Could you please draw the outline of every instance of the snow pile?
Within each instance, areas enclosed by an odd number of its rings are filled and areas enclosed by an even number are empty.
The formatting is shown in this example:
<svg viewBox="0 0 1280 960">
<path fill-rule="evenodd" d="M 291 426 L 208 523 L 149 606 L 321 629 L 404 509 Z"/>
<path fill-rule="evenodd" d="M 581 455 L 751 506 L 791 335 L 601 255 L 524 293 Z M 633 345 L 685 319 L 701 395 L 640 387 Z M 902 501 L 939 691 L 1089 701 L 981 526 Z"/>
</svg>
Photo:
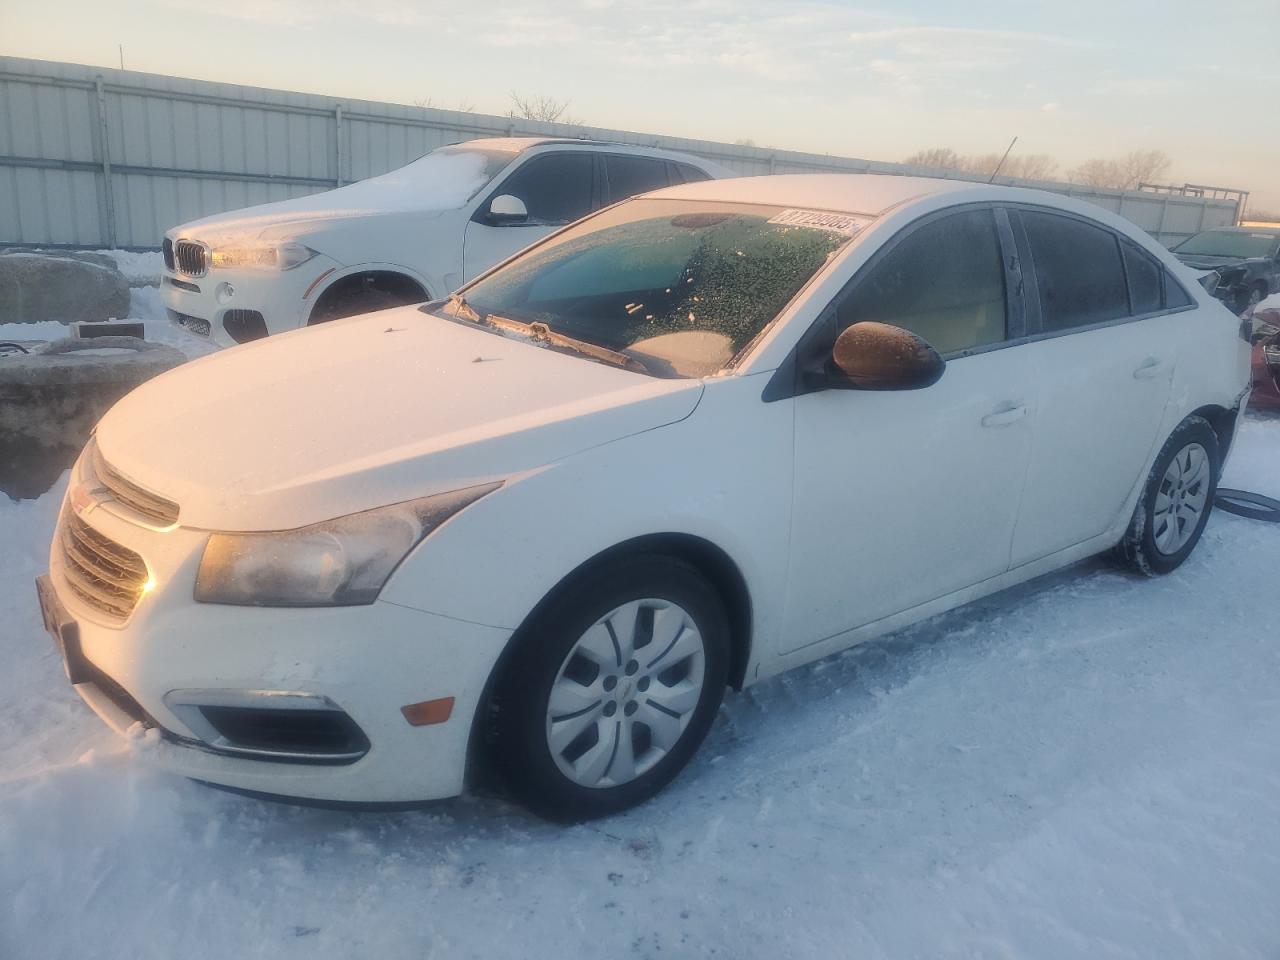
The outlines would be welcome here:
<svg viewBox="0 0 1280 960">
<path fill-rule="evenodd" d="M 0 507 L 0 957 L 249 958 L 577 957 L 628 951 L 636 957 L 1160 957 L 1280 956 L 1280 651 L 1274 612 L 1280 529 L 1217 512 L 1192 560 L 1172 576 L 1148 582 L 1093 561 L 729 697 L 713 733 L 689 771 L 655 802 L 610 820 L 568 829 L 542 824 L 496 798 L 468 798 L 396 815 L 335 813 L 239 798 L 149 770 L 137 757 L 145 744 L 119 742 L 75 699 L 41 630 L 30 579 L 41 570 L 59 490 L 36 502 Z M 1248 420 L 1223 483 L 1280 495 L 1280 420 Z"/>
<path fill-rule="evenodd" d="M 118 249 L 103 249 L 95 252 L 112 257 L 116 262 L 118 268 L 132 286 L 148 285 L 158 285 L 164 270 L 163 257 L 159 251 L 130 251 Z"/>
</svg>

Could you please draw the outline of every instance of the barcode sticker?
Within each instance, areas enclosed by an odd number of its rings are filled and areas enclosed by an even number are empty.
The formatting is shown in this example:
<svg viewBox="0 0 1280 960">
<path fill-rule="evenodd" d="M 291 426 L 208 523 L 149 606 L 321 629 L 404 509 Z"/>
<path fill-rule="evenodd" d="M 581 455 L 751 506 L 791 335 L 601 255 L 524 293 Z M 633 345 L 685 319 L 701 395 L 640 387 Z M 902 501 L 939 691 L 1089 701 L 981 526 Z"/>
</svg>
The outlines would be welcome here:
<svg viewBox="0 0 1280 960">
<path fill-rule="evenodd" d="M 860 231 L 871 222 L 871 218 L 854 215 L 823 211 L 796 209 L 788 209 L 769 220 L 769 224 L 804 227 L 839 233 L 851 237 Z"/>
</svg>

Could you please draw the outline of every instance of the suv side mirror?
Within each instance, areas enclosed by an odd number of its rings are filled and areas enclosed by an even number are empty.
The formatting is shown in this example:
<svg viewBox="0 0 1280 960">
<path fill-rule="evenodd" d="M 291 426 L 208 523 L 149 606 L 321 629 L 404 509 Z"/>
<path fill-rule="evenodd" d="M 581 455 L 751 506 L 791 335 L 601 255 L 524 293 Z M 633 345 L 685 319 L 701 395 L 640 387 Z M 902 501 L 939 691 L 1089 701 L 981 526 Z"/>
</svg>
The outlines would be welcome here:
<svg viewBox="0 0 1280 960">
<path fill-rule="evenodd" d="M 525 203 L 517 197 L 507 194 L 503 194 L 493 198 L 490 203 L 487 218 L 488 222 L 492 225 L 511 225 L 525 222 L 530 218 Z"/>
<path fill-rule="evenodd" d="M 945 371 L 945 362 L 934 348 L 922 338 L 904 329 L 879 322 L 864 321 L 851 324 L 838 337 L 826 366 L 823 387 L 868 390 L 902 390 L 927 388 L 937 382 Z"/>
</svg>

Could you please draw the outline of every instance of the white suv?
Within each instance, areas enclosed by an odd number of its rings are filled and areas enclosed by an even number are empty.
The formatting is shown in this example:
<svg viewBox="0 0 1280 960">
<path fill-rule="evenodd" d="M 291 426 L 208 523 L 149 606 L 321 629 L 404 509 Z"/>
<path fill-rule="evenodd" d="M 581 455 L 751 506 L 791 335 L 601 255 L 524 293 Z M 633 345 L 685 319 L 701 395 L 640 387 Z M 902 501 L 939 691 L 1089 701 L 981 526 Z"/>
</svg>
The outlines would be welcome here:
<svg viewBox="0 0 1280 960">
<path fill-rule="evenodd" d="M 1119 216 L 1061 196 L 1000 186 L 896 177 L 813 175 L 699 182 L 638 197 L 571 225 L 440 301 L 355 317 L 203 358 L 142 385 L 105 415 L 72 473 L 41 595 L 45 618 L 80 694 L 114 727 L 152 726 L 153 757 L 172 770 L 239 789 L 331 801 L 416 801 L 458 793 L 473 759 L 491 759 L 523 802 L 556 819 L 603 815 L 652 796 L 693 756 L 728 686 L 737 688 L 1105 550 L 1146 574 L 1168 573 L 1189 557 L 1203 531 L 1249 383 L 1249 332 L 1164 248 Z"/>
<path fill-rule="evenodd" d="M 166 270 L 161 289 L 171 323 L 225 346 L 324 321 L 438 297 L 561 226 L 612 203 L 656 188 L 734 175 L 725 168 L 704 159 L 666 151 L 596 141 L 531 138 L 480 139 L 438 149 L 397 170 L 324 193 L 232 211 L 183 224 L 167 232 L 162 246 Z"/>
</svg>

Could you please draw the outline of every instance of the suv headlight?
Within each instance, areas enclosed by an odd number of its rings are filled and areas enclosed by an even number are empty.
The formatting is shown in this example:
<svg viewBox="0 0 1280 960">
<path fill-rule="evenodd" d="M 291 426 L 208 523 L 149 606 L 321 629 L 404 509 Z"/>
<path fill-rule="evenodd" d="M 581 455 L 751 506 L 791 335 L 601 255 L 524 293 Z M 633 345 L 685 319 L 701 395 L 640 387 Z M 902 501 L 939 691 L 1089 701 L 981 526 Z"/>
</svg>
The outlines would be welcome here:
<svg viewBox="0 0 1280 960">
<path fill-rule="evenodd" d="M 316 252 L 300 243 L 290 241 L 274 245 L 242 246 L 227 245 L 212 247 L 210 256 L 212 267 L 217 268 L 247 267 L 245 268 L 288 270 L 303 264 L 316 255 Z"/>
<path fill-rule="evenodd" d="M 196 582 L 195 600 L 208 603 L 266 606 L 334 606 L 372 603 L 396 567 L 419 542 L 457 513 L 502 485 L 495 482 L 383 507 L 292 530 L 257 533 L 213 533 L 203 551 Z"/>
</svg>

